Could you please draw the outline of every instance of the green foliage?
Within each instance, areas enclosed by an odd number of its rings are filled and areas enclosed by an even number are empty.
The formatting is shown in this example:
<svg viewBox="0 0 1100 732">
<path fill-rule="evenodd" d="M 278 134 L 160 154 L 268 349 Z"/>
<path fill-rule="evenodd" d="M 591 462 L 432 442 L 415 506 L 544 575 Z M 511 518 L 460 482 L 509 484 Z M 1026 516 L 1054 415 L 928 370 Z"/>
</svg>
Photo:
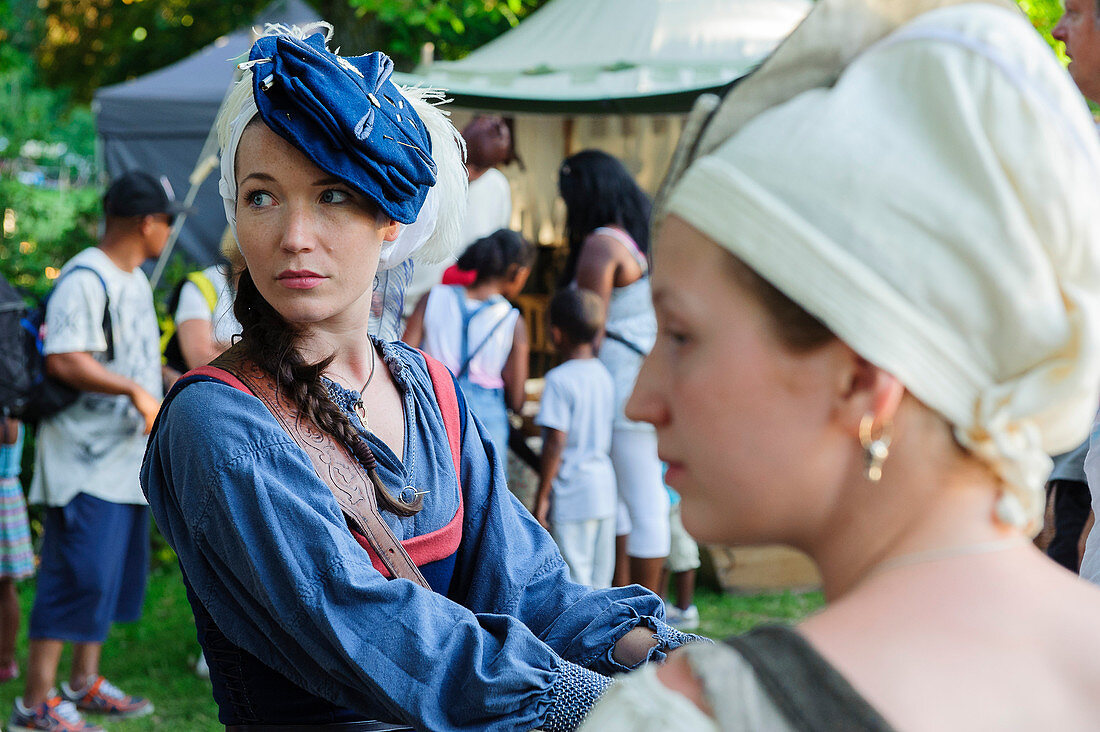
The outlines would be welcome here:
<svg viewBox="0 0 1100 732">
<path fill-rule="evenodd" d="M 1063 11 L 1061 0 L 1017 0 L 1019 5 L 1025 12 L 1035 28 L 1051 46 L 1063 64 L 1069 62 L 1064 52 L 1064 47 L 1062 43 L 1053 39 L 1051 33 L 1061 16 Z"/>
<path fill-rule="evenodd" d="M 85 0 L 40 0 L 34 22 L 41 41 L 35 54 L 47 85 L 71 87 L 77 100 L 88 102 L 96 88 L 136 77 L 174 62 L 214 41 L 217 37 L 250 21 L 271 0 Z"/>
<path fill-rule="evenodd" d="M 37 296 L 44 294 L 51 286 L 51 281 L 62 264 L 82 249 L 95 243 L 94 228 L 99 211 L 99 195 L 94 188 L 87 187 L 63 191 L 37 188 L 25 185 L 6 177 L 0 177 L 0 206 L 15 223 L 14 231 L 0 240 L 0 272 L 14 285 Z"/>
<path fill-rule="evenodd" d="M 99 213 L 99 197 L 94 185 L 94 123 L 89 109 L 72 105 L 66 92 L 46 88 L 38 82 L 31 57 L 10 46 L 4 46 L 0 68 L 0 245 L 0 273 L 16 285 L 39 296 L 51 287 L 49 275 L 74 254 L 95 241 L 94 232 Z"/>
<path fill-rule="evenodd" d="M 380 38 L 385 39 L 384 49 L 399 62 L 414 62 L 418 59 L 421 46 L 428 41 L 434 44 L 437 57 L 445 59 L 457 59 L 513 27 L 524 17 L 545 4 L 545 0 L 347 0 L 360 16 L 374 16 L 381 27 Z"/>
</svg>

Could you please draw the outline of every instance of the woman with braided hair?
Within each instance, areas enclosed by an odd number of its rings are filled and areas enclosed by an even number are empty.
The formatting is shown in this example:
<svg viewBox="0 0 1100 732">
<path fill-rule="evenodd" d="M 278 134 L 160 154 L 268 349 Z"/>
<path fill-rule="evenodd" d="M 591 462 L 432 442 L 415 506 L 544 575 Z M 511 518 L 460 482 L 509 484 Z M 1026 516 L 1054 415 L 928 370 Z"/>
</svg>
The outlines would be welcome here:
<svg viewBox="0 0 1100 732">
<path fill-rule="evenodd" d="M 466 177 L 456 133 L 423 90 L 398 89 L 389 79 L 393 63 L 380 53 L 344 58 L 327 51 L 325 34 L 275 27 L 256 42 L 218 122 L 222 152 L 221 192 L 243 261 L 234 309 L 242 327 L 240 341 L 221 358 L 184 376 L 166 399 L 142 468 L 142 482 L 160 529 L 178 554 L 222 721 L 230 730 L 356 730 L 419 729 L 572 730 L 609 683 L 608 674 L 641 664 L 690 639 L 662 623 L 660 599 L 636 587 L 596 592 L 572 583 L 551 539 L 507 491 L 498 455 L 446 368 L 412 348 L 370 338 L 368 324 L 375 279 L 413 255 L 429 262 L 448 256 L 460 222 Z"/>
</svg>

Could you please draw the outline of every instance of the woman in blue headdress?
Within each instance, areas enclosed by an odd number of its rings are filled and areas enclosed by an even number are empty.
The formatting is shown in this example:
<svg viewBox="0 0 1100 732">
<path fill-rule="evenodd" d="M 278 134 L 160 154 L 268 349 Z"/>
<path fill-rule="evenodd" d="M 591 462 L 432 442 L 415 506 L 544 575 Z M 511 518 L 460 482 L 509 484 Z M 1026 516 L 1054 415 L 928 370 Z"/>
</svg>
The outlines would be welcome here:
<svg viewBox="0 0 1100 732">
<path fill-rule="evenodd" d="M 158 525 L 179 557 L 223 723 L 232 729 L 391 729 L 373 719 L 426 729 L 571 730 L 610 681 L 606 675 L 656 659 L 688 638 L 660 622 L 661 600 L 636 586 L 596 592 L 572 583 L 551 539 L 505 488 L 502 461 L 481 424 L 470 415 L 450 375 L 413 348 L 369 338 L 368 321 L 376 273 L 400 264 L 413 252 L 428 261 L 445 257 L 460 223 L 465 179 L 458 136 L 422 90 L 401 90 L 390 81 L 391 61 L 380 53 L 344 59 L 326 50 L 324 35 L 271 27 L 254 46 L 220 119 L 223 199 L 244 261 L 235 306 L 243 336 L 227 357 L 184 377 L 167 398 L 148 448 L 141 479 Z M 383 534 L 393 534 L 412 562 L 403 564 Z M 357 465 L 341 462 L 325 440 L 354 454 Z M 376 502 L 384 529 L 371 528 L 368 502 Z M 366 492 L 356 495 L 354 475 L 366 474 Z"/>
</svg>

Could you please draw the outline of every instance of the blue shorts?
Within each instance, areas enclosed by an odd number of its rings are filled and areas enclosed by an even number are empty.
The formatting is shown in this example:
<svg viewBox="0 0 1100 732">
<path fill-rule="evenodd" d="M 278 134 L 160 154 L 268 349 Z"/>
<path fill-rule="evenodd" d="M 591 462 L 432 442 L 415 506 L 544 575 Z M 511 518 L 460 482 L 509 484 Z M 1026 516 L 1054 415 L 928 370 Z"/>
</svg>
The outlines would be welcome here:
<svg viewBox="0 0 1100 732">
<path fill-rule="evenodd" d="M 28 636 L 33 639 L 50 639 L 76 642 L 99 643 L 106 639 L 111 623 L 137 620 L 141 614 L 147 580 L 149 557 L 149 511 L 147 506 L 113 503 L 81 493 L 63 507 L 46 508 L 43 539 L 35 599 L 30 616 Z"/>
</svg>

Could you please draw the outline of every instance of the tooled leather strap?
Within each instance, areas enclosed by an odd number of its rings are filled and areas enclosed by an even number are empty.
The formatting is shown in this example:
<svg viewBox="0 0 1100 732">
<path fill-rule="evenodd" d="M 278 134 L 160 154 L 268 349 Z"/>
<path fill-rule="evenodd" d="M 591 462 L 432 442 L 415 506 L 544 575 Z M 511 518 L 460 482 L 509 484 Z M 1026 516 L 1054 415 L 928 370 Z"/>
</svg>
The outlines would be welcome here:
<svg viewBox="0 0 1100 732">
<path fill-rule="evenodd" d="M 300 413 L 295 404 L 279 391 L 273 377 L 244 356 L 236 345 L 211 362 L 210 366 L 227 372 L 238 380 L 267 407 L 283 429 L 287 432 L 309 457 L 317 474 L 328 486 L 344 513 L 367 541 L 392 576 L 404 578 L 430 589 L 429 585 L 414 562 L 386 524 L 377 505 L 374 489 L 365 469 L 347 448 Z"/>
</svg>

